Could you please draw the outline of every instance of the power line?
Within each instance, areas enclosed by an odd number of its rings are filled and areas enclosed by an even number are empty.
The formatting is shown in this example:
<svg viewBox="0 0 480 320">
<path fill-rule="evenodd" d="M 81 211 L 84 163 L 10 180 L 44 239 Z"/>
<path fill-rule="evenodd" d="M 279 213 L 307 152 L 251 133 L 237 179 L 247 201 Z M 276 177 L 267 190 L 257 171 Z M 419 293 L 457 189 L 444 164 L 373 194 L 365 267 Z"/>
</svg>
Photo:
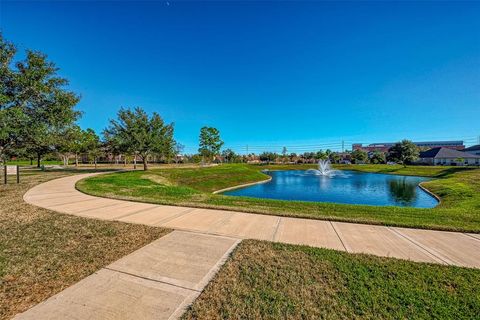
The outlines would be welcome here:
<svg viewBox="0 0 480 320">
<path fill-rule="evenodd" d="M 243 144 L 225 144 L 223 149 L 234 149 L 243 153 L 249 154 L 250 153 L 258 153 L 266 151 L 271 151 L 280 152 L 285 147 L 289 153 L 311 152 L 328 149 L 332 149 L 335 151 L 340 151 L 344 152 L 347 146 L 356 143 L 360 143 L 365 146 L 370 144 L 381 143 L 383 142 L 356 139 L 355 140 L 351 139 L 324 141 L 316 143 L 289 143 L 281 144 L 277 143 L 273 144 L 261 144 L 257 145 Z M 453 137 L 435 137 L 430 139 L 425 137 L 418 139 L 414 139 L 414 142 L 421 142 L 430 140 L 435 141 L 461 141 L 465 144 L 473 144 L 477 143 L 480 144 L 480 136 L 457 137 Z M 186 153 L 196 153 L 198 150 L 198 145 L 185 145 L 184 149 Z M 396 142 L 393 138 L 390 143 Z"/>
</svg>

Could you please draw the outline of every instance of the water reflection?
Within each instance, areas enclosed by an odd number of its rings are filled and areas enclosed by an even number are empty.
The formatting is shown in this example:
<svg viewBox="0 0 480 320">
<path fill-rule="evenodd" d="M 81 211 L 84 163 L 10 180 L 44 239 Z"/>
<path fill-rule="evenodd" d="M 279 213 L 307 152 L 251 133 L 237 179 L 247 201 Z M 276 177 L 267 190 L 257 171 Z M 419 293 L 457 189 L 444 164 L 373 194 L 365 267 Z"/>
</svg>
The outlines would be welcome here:
<svg viewBox="0 0 480 320">
<path fill-rule="evenodd" d="M 405 178 L 401 179 L 389 180 L 389 188 L 390 194 L 394 201 L 400 205 L 407 206 L 411 206 L 417 199 L 417 191 L 416 193 L 417 185 L 410 182 Z"/>
</svg>

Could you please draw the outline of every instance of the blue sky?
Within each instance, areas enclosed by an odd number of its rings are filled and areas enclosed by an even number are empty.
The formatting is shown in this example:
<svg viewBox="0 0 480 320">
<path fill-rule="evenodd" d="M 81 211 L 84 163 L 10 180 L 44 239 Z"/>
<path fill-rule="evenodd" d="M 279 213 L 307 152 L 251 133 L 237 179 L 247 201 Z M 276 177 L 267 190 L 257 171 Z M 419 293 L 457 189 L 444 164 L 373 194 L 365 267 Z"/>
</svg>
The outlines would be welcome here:
<svg viewBox="0 0 480 320">
<path fill-rule="evenodd" d="M 20 2 L 2 0 L 0 4 L 0 26 L 4 36 L 18 45 L 20 49 L 30 48 L 44 52 L 61 68 L 60 74 L 70 79 L 70 88 L 83 96 L 78 108 L 84 112 L 81 127 L 91 127 L 100 132 L 121 106 L 141 106 L 150 112 L 157 111 L 169 122 L 175 122 L 177 140 L 187 146 L 186 151 L 196 151 L 199 128 L 206 125 L 218 127 L 227 145 L 241 151 L 249 144 L 249 151 L 279 150 L 285 144 L 291 152 L 322 148 L 338 149 L 343 139 L 348 148 L 351 142 L 395 141 L 404 138 L 417 140 L 434 139 L 466 139 L 467 144 L 474 144 L 480 134 L 480 2 L 220 2 L 130 2 L 118 1 L 96 2 L 92 1 Z"/>
</svg>

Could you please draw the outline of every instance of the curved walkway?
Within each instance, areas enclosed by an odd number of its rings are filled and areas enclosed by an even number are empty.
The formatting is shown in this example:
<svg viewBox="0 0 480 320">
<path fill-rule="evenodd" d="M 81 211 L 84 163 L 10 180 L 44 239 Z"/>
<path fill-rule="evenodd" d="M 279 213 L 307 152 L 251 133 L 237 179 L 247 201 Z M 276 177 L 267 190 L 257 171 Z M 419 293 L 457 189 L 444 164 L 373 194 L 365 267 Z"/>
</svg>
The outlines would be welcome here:
<svg viewBox="0 0 480 320">
<path fill-rule="evenodd" d="M 359 224 L 274 216 L 219 210 L 159 205 L 103 198 L 87 195 L 75 189 L 75 183 L 80 180 L 99 173 L 77 175 L 54 180 L 38 185 L 27 192 L 24 196 L 24 200 L 33 205 L 64 213 L 93 218 L 165 227 L 174 229 L 243 239 L 247 238 L 313 246 L 345 251 L 352 253 L 366 253 L 379 256 L 392 257 L 417 261 L 480 268 L 480 234 L 473 234 L 415 229 Z"/>
</svg>

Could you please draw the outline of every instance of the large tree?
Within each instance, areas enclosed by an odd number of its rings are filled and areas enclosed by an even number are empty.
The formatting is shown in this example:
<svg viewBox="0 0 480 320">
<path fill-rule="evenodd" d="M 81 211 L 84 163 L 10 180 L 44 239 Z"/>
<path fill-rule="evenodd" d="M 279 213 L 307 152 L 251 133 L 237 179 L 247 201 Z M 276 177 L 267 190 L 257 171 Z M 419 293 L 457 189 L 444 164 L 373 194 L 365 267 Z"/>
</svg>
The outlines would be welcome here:
<svg viewBox="0 0 480 320">
<path fill-rule="evenodd" d="M 315 153 L 315 159 L 318 160 L 324 160 L 328 158 L 328 155 L 322 150 L 320 150 Z"/>
<path fill-rule="evenodd" d="M 40 166 L 41 157 L 46 153 L 54 150 L 58 137 L 62 137 L 59 133 L 76 121 L 80 115 L 74 108 L 80 98 L 72 92 L 66 90 L 67 80 L 57 75 L 58 69 L 53 62 L 48 61 L 47 56 L 39 52 L 27 50 L 25 59 L 13 64 L 13 59 L 16 52 L 15 47 L 0 36 L 0 153 L 4 154 L 10 148 L 20 148 L 36 155 L 37 159 L 37 165 Z"/>
<path fill-rule="evenodd" d="M 22 132 L 25 126 L 26 119 L 25 115 L 20 107 L 14 103 L 16 94 L 18 91 L 16 84 L 16 74 L 11 68 L 16 51 L 14 44 L 4 39 L 0 32 L 0 161 L 5 161 L 6 155 L 13 152 L 19 145 L 21 140 Z"/>
<path fill-rule="evenodd" d="M 229 163 L 235 162 L 235 161 L 238 157 L 238 155 L 231 149 L 225 149 L 227 150 L 223 150 L 221 154 L 225 161 Z"/>
<path fill-rule="evenodd" d="M 360 163 L 364 163 L 368 158 L 368 153 L 362 150 L 355 150 L 351 153 L 351 157 L 352 161 L 356 164 Z"/>
<path fill-rule="evenodd" d="M 384 164 L 386 161 L 385 153 L 384 152 L 376 151 L 370 156 L 370 163 L 375 164 Z"/>
<path fill-rule="evenodd" d="M 199 146 L 200 146 L 198 150 L 201 156 L 209 162 L 214 159 L 212 158 L 219 154 L 220 150 L 224 143 L 221 139 L 219 130 L 213 127 L 202 127 L 200 131 L 199 142 Z"/>
<path fill-rule="evenodd" d="M 121 108 L 117 115 L 118 120 L 110 120 L 110 126 L 104 130 L 105 139 L 108 143 L 116 145 L 116 149 L 122 152 L 132 154 L 139 157 L 143 161 L 144 170 L 148 170 L 148 156 L 155 154 L 167 159 L 174 154 L 175 142 L 173 136 L 174 128 L 173 124 L 165 124 L 160 115 L 154 112 L 151 117 L 142 109 L 138 107 L 133 109 L 129 109 Z"/>
<path fill-rule="evenodd" d="M 403 164 L 405 166 L 413 162 L 418 159 L 419 154 L 419 150 L 417 146 L 413 142 L 409 140 L 402 140 L 401 142 L 397 143 L 388 150 L 388 160 Z"/>
<path fill-rule="evenodd" d="M 16 97 L 16 104 L 22 108 L 27 118 L 25 129 L 23 133 L 25 138 L 24 142 L 28 151 L 36 154 L 37 160 L 37 166 L 39 167 L 42 156 L 47 153 L 53 151 L 54 146 L 59 132 L 71 125 L 79 118 L 80 113 L 74 109 L 80 98 L 74 93 L 63 89 L 69 82 L 64 78 L 57 76 L 58 69 L 53 62 L 48 61 L 46 55 L 39 52 L 27 51 L 27 56 L 25 60 L 17 63 L 18 75 L 17 79 L 20 92 Z"/>
</svg>

